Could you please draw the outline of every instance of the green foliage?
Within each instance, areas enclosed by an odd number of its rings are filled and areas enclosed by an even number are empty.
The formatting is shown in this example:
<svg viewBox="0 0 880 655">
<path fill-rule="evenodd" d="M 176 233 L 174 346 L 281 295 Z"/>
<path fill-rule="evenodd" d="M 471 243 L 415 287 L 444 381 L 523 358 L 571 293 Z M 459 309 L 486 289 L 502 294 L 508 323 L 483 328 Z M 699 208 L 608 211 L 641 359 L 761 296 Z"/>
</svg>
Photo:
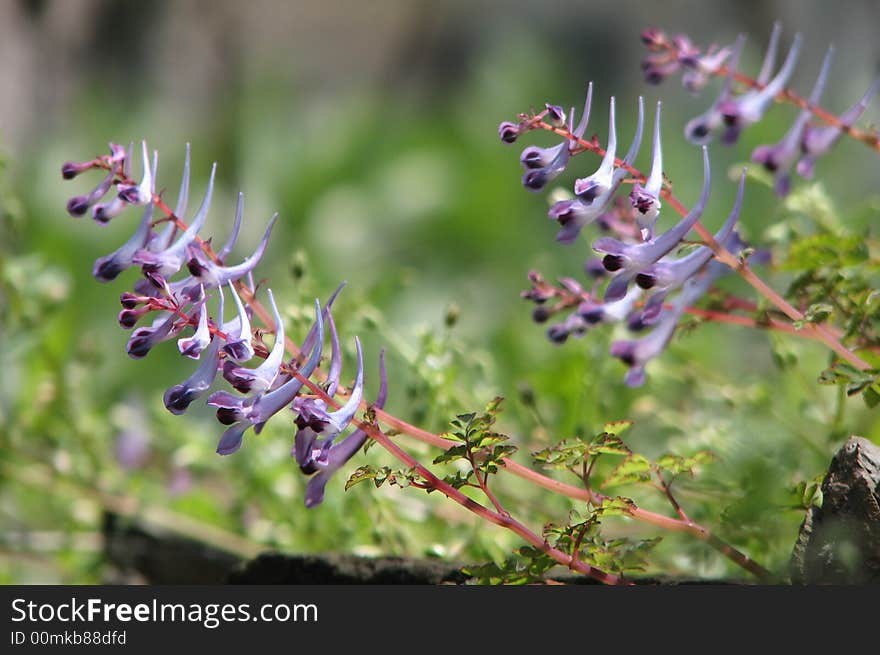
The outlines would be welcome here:
<svg viewBox="0 0 880 655">
<path fill-rule="evenodd" d="M 496 473 L 503 459 L 511 456 L 517 451 L 517 447 L 509 443 L 509 437 L 492 429 L 500 412 L 503 398 L 497 397 L 487 404 L 482 414 L 474 412 L 458 415 L 449 422 L 453 429 L 443 435 L 446 439 L 459 443 L 434 458 L 433 464 L 452 463 L 463 460 L 469 465 L 470 472 L 463 475 L 460 471 L 446 480 L 457 488 L 467 485 L 472 485 L 471 475 L 479 475 L 484 482 L 488 476 Z"/>
<path fill-rule="evenodd" d="M 631 426 L 631 422 L 625 421 L 606 424 L 606 429 L 591 440 L 587 441 L 579 437 L 564 440 L 532 454 L 534 460 L 547 468 L 558 469 L 566 469 L 575 472 L 581 465 L 587 465 L 601 455 L 630 455 L 632 451 L 623 442 L 618 435 Z"/>
<path fill-rule="evenodd" d="M 344 486 L 346 491 L 358 484 L 371 480 L 377 489 L 383 486 L 386 482 L 390 485 L 405 488 L 417 482 L 421 477 L 419 473 L 414 469 L 403 469 L 395 470 L 388 466 L 376 467 L 369 465 L 359 466 L 351 475 Z"/>
<path fill-rule="evenodd" d="M 621 575 L 644 572 L 647 565 L 646 555 L 661 542 L 661 538 L 635 539 L 621 537 L 605 538 L 601 532 L 601 518 L 622 514 L 632 501 L 622 498 L 615 498 L 586 513 L 571 510 L 568 522 L 564 524 L 549 523 L 544 527 L 543 536 L 548 546 L 556 549 L 586 564 L 617 575 Z M 542 549 L 526 545 L 516 550 L 516 557 L 506 558 L 502 564 L 491 563 L 465 568 L 464 572 L 473 577 L 477 584 L 533 584 L 550 580 L 562 570 L 561 566 Z"/>
<path fill-rule="evenodd" d="M 845 389 L 848 396 L 861 394 L 867 406 L 873 408 L 880 402 L 880 370 L 876 369 L 862 371 L 845 362 L 838 362 L 820 373 L 818 380 L 820 384 L 841 386 Z"/>
</svg>

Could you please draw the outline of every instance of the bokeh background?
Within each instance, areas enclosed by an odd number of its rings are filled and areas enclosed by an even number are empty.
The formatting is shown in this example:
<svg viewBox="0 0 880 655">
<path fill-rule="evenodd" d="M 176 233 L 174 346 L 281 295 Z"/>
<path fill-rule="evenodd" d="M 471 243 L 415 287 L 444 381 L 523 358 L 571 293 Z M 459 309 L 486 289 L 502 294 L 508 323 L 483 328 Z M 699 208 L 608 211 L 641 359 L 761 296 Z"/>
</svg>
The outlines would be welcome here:
<svg viewBox="0 0 880 655">
<path fill-rule="evenodd" d="M 246 224 L 236 254 L 250 253 L 272 211 L 282 216 L 258 275 L 272 283 L 295 337 L 306 329 L 310 302 L 349 280 L 335 314 L 346 344 L 360 334 L 372 364 L 380 347 L 388 348 L 392 413 L 440 432 L 455 413 L 478 409 L 497 394 L 507 398 L 500 425 L 521 448 L 520 457 L 566 436 L 597 433 L 608 420 L 635 420 L 627 438 L 646 455 L 711 448 L 720 458 L 681 487 L 682 500 L 697 518 L 775 571 L 784 571 L 803 513 L 796 505 L 797 485 L 822 475 L 835 448 L 852 432 L 880 439 L 876 421 L 860 402 L 814 383 L 829 357 L 818 345 L 722 325 L 705 325 L 680 337 L 649 369 L 649 383 L 637 391 L 622 386 L 623 367 L 607 355 L 611 330 L 560 346 L 551 345 L 519 296 L 529 270 L 579 277 L 591 236 L 571 247 L 557 245 L 544 194 L 530 194 L 520 186 L 519 149 L 498 143 L 497 124 L 546 101 L 580 106 L 587 81 L 595 81 L 596 99 L 589 133 L 607 134 L 607 96 L 618 97 L 620 140 L 629 143 L 638 95 L 664 99 L 665 166 L 681 199 L 692 203 L 701 184 L 698 152 L 680 137 L 684 123 L 712 102 L 715 86 L 694 98 L 674 78 L 655 88 L 641 81 L 639 31 L 648 25 L 690 34 L 697 43 L 730 43 L 740 30 L 749 33 L 742 69 L 756 71 L 773 21 L 782 20 L 786 45 L 795 31 L 804 32 L 805 49 L 791 86 L 808 91 L 829 41 L 838 49 L 824 105 L 840 112 L 863 93 L 880 69 L 877 2 L 435 2 L 382 0 L 378 2 L 144 2 L 6 0 L 0 4 L 0 145 L 2 152 L 0 259 L 0 582 L 139 581 L 112 564 L 106 541 L 108 516 L 164 534 L 182 535 L 243 559 L 269 549 L 292 553 L 336 552 L 437 557 L 459 562 L 501 561 L 518 544 L 513 536 L 480 525 L 452 503 L 411 490 L 359 487 L 343 492 L 344 472 L 332 481 L 323 507 L 307 511 L 302 504 L 303 481 L 289 455 L 293 427 L 282 418 L 232 458 L 213 454 L 220 427 L 203 405 L 178 418 L 162 407 L 162 391 L 190 374 L 170 344 L 141 362 L 124 355 L 127 334 L 117 327 L 118 295 L 133 283 L 133 274 L 101 286 L 90 275 L 93 260 L 115 249 L 132 229 L 123 219 L 105 227 L 65 214 L 66 198 L 89 189 L 90 180 L 61 181 L 59 165 L 105 152 L 105 143 L 145 139 L 160 152 L 159 185 L 176 194 L 185 143 L 192 143 L 195 197 L 202 193 L 212 161 L 218 162 L 219 185 L 206 232 L 224 238 L 233 217 L 235 193 L 244 190 Z M 781 203 L 758 181 L 748 186 L 743 225 L 750 241 L 771 244 L 782 223 L 807 215 L 858 231 L 876 223 L 880 206 L 877 153 L 845 141 L 820 165 L 812 202 Z M 778 140 L 796 113 L 792 107 L 777 107 L 734 148 L 711 148 L 716 180 L 706 225 L 721 224 L 736 189 L 729 176 L 757 144 Z M 715 553 L 684 537 L 666 534 L 647 572 L 720 579 L 742 576 Z M 530 526 L 565 520 L 571 503 L 514 481 L 499 482 L 500 493 Z M 657 536 L 652 528 L 609 519 L 610 534 Z M 659 510 L 663 505 L 648 488 L 615 490 Z M 596 166 L 585 154 L 559 182 L 566 183 Z M 862 123 L 877 124 L 880 111 L 876 100 Z M 780 290 L 790 280 L 779 272 L 767 274 Z M 375 448 L 362 461 L 391 463 Z M 408 442 L 427 462 L 437 453 Z M 735 279 L 724 285 L 752 297 Z M 650 147 L 637 160 L 647 169 Z"/>
</svg>

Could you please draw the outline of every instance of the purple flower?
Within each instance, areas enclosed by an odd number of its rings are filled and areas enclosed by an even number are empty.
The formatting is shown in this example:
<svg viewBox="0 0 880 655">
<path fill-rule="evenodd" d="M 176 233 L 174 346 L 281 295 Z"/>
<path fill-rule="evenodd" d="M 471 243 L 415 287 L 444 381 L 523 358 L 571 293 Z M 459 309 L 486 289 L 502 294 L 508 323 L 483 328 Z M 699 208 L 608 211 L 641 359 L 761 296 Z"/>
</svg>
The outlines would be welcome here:
<svg viewBox="0 0 880 655">
<path fill-rule="evenodd" d="M 704 55 L 698 56 L 689 56 L 683 52 L 679 54 L 679 61 L 689 69 L 682 74 L 682 85 L 692 93 L 696 93 L 706 86 L 711 77 L 724 63 L 730 55 L 732 51 L 730 47 L 724 47 L 716 50 L 713 44 Z"/>
<path fill-rule="evenodd" d="M 682 291 L 675 299 L 671 308 L 662 312 L 656 326 L 650 333 L 640 339 L 615 341 L 611 345 L 610 354 L 622 360 L 629 368 L 624 380 L 626 385 L 632 387 L 642 386 L 646 380 L 645 368 L 648 362 L 661 354 L 669 344 L 678 322 L 686 308 L 703 296 L 717 277 L 729 271 L 727 267 L 719 262 L 712 261 L 702 273 L 688 280 Z"/>
<path fill-rule="evenodd" d="M 198 359 L 201 353 L 211 343 L 211 335 L 208 323 L 208 312 L 205 304 L 207 300 L 204 287 L 200 287 L 200 300 L 196 308 L 199 313 L 198 325 L 192 337 L 184 338 L 178 340 L 178 345 L 181 355 L 194 359 Z"/>
<path fill-rule="evenodd" d="M 545 118 L 546 122 L 555 127 L 563 127 L 566 123 L 566 116 L 565 112 L 561 106 L 545 103 L 546 113 Z"/>
<path fill-rule="evenodd" d="M 764 145 L 758 146 L 752 153 L 752 161 L 762 164 L 767 170 L 774 173 L 774 191 L 779 196 L 786 196 L 790 190 L 790 179 L 789 170 L 800 153 L 800 148 L 805 128 L 812 114 L 809 108 L 802 110 L 791 127 L 782 139 L 774 146 Z M 819 101 L 825 85 L 833 53 L 833 47 L 829 47 L 825 57 L 819 74 L 810 95 L 808 102 L 810 106 L 815 106 Z"/>
<path fill-rule="evenodd" d="M 133 265 L 135 256 L 144 246 L 147 242 L 151 233 L 153 204 L 149 202 L 145 207 L 141 222 L 132 237 L 121 247 L 109 255 L 100 258 L 95 262 L 92 273 L 99 282 L 109 282 L 115 279 L 120 273 Z"/>
<path fill-rule="evenodd" d="M 232 426 L 223 433 L 217 448 L 218 454 L 227 455 L 236 452 L 241 446 L 244 433 L 252 426 L 258 434 L 269 419 L 293 402 L 304 384 L 303 380 L 312 374 L 320 362 L 324 333 L 322 313 L 320 303 L 315 301 L 317 335 L 308 360 L 299 370 L 300 377 L 294 376 L 282 385 L 267 393 L 258 393 L 243 397 L 239 397 L 224 391 L 216 392 L 209 397 L 208 404 L 217 407 L 217 416 L 221 423 Z"/>
<path fill-rule="evenodd" d="M 134 359 L 144 358 L 155 345 L 172 337 L 175 321 L 177 317 L 174 312 L 162 312 L 150 327 L 137 328 L 132 334 L 126 346 L 127 354 Z"/>
<path fill-rule="evenodd" d="M 147 249 L 140 250 L 133 259 L 134 263 L 141 265 L 144 272 L 167 278 L 179 271 L 183 264 L 187 253 L 188 246 L 194 242 L 206 219 L 212 196 L 217 164 L 213 164 L 212 170 L 205 197 L 196 215 L 189 226 L 179 238 L 170 246 L 160 252 L 152 252 Z"/>
<path fill-rule="evenodd" d="M 237 362 L 244 362 L 253 358 L 254 352 L 252 345 L 252 336 L 250 320 L 247 310 L 242 303 L 233 283 L 229 281 L 228 285 L 238 312 L 236 319 L 223 325 L 223 331 L 227 336 L 227 342 L 223 349 L 227 356 Z"/>
<path fill-rule="evenodd" d="M 515 142 L 520 133 L 520 129 L 519 125 L 511 122 L 505 121 L 500 124 L 498 130 L 499 136 L 502 142 L 506 144 L 511 144 Z"/>
<path fill-rule="evenodd" d="M 730 98 L 722 102 L 718 107 L 724 122 L 727 127 L 722 140 L 726 144 L 735 143 L 741 130 L 760 120 L 778 94 L 783 91 L 794 70 L 799 54 L 801 43 L 801 34 L 796 34 L 791 48 L 780 70 L 774 78 L 761 89 L 754 89 L 734 98 Z M 764 83 L 764 68 L 759 76 L 758 81 Z M 765 59 L 765 69 L 768 64 Z"/>
<path fill-rule="evenodd" d="M 798 162 L 796 169 L 799 175 L 807 179 L 812 179 L 816 160 L 827 153 L 840 138 L 843 132 L 841 127 L 829 125 L 825 126 L 817 126 L 807 125 L 804 130 L 800 148 L 804 154 Z M 877 78 L 862 97 L 840 117 L 842 125 L 852 126 L 862 115 L 871 101 L 874 95 L 880 91 L 880 78 Z"/>
<path fill-rule="evenodd" d="M 533 191 L 540 191 L 548 183 L 560 175 L 565 169 L 569 160 L 573 144 L 567 139 L 558 145 L 551 148 L 528 147 L 521 154 L 521 164 L 527 169 L 522 178 L 522 182 L 525 187 Z M 574 110 L 572 109 L 569 119 L 569 130 L 576 137 L 581 139 L 588 123 L 592 98 L 592 83 L 589 83 L 583 114 L 577 128 L 571 129 L 574 118 Z"/>
<path fill-rule="evenodd" d="M 610 98 L 609 120 L 609 136 L 605 154 L 599 167 L 593 175 L 575 181 L 574 190 L 577 198 L 554 203 L 547 215 L 562 226 L 556 236 L 556 240 L 564 244 L 569 244 L 575 241 L 583 227 L 595 221 L 604 214 L 616 191 L 628 173 L 624 167 L 615 169 L 615 162 L 617 141 L 616 136 L 615 101 L 614 97 Z M 644 111 L 643 98 L 639 97 L 636 133 L 624 160 L 624 164 L 631 164 L 637 155 L 640 147 L 644 120 Z"/>
<path fill-rule="evenodd" d="M 688 121 L 684 130 L 686 139 L 690 142 L 697 145 L 706 145 L 711 141 L 713 133 L 723 124 L 723 117 L 719 109 L 732 95 L 733 82 L 737 67 L 739 58 L 745 38 L 745 34 L 740 34 L 735 41 L 728 66 L 728 73 L 721 90 L 713 104 L 702 114 Z"/>
<path fill-rule="evenodd" d="M 223 341 L 221 337 L 214 335 L 208 347 L 202 354 L 200 365 L 192 375 L 183 383 L 170 387 L 165 393 L 163 398 L 165 406 L 171 413 L 182 414 L 187 410 L 190 404 L 202 396 L 211 386 L 216 376 L 220 363 L 220 347 Z M 222 293 L 220 298 L 219 313 L 223 311 Z"/>
<path fill-rule="evenodd" d="M 662 103 L 658 101 L 656 111 L 653 142 L 652 163 L 651 172 L 644 187 L 636 183 L 630 195 L 631 204 L 637 212 L 636 216 L 638 224 L 641 228 L 642 239 L 646 241 L 653 237 L 655 224 L 661 207 L 660 196 L 663 181 L 662 162 L 662 148 L 660 128 L 661 110 Z"/>
<path fill-rule="evenodd" d="M 651 265 L 669 252 L 680 242 L 702 215 L 708 201 L 711 183 L 711 176 L 707 148 L 703 145 L 704 180 L 702 193 L 697 203 L 687 216 L 665 233 L 648 241 L 637 244 L 627 244 L 611 237 L 603 237 L 594 242 L 593 249 L 600 253 L 604 253 L 603 263 L 607 271 L 618 273 L 606 289 L 605 300 L 617 300 L 625 295 L 629 282 L 637 273 Z"/>
<path fill-rule="evenodd" d="M 347 402 L 334 412 L 326 412 L 326 405 L 323 400 L 314 398 L 297 398 L 293 401 L 292 410 L 297 414 L 296 423 L 300 431 L 307 428 L 318 436 L 324 436 L 328 442 L 332 440 L 348 427 L 356 412 L 363 397 L 363 358 L 359 338 L 355 338 L 358 357 L 358 368 L 355 382 Z M 298 457 L 298 461 L 303 468 L 303 460 Z"/>
<path fill-rule="evenodd" d="M 686 256 L 676 259 L 664 258 L 635 275 L 635 283 L 642 288 L 654 291 L 639 316 L 640 325 L 652 325 L 659 316 L 663 303 L 670 291 L 682 286 L 712 259 L 713 251 L 707 246 L 700 246 Z M 726 221 L 714 236 L 716 242 L 728 247 L 737 242 L 733 231 L 741 211 L 746 177 L 745 168 L 741 176 L 735 203 Z"/>
<path fill-rule="evenodd" d="M 285 345 L 285 335 L 282 319 L 270 288 L 267 292 L 275 321 L 275 339 L 273 347 L 268 356 L 260 365 L 253 369 L 249 369 L 237 366 L 233 361 L 227 361 L 224 365 L 224 377 L 235 388 L 243 393 L 262 392 L 267 390 L 271 387 L 277 376 L 284 359 Z"/>
<path fill-rule="evenodd" d="M 570 150 L 566 141 L 553 148 L 544 149 L 531 147 L 524 151 L 521 158 L 523 164 L 527 169 L 522 178 L 523 185 L 528 189 L 536 192 L 541 190 L 548 183 L 564 172 L 570 157 Z"/>
<path fill-rule="evenodd" d="M 677 259 L 664 258 L 639 272 L 636 277 L 636 283 L 644 289 L 670 289 L 679 287 L 689 278 L 702 268 L 712 258 L 713 252 L 708 246 L 700 246 L 687 255 Z M 745 168 L 740 179 L 735 203 L 726 221 L 713 238 L 719 243 L 724 244 L 732 233 L 741 211 L 746 177 Z"/>
<path fill-rule="evenodd" d="M 144 205 L 152 201 L 153 196 L 155 189 L 155 172 L 157 161 L 157 153 L 154 152 L 153 165 L 151 169 L 147 146 L 145 141 L 142 141 L 142 150 L 143 176 L 140 185 L 128 184 L 119 184 L 117 188 L 117 197 L 125 203 L 137 205 Z"/>
<path fill-rule="evenodd" d="M 239 264 L 234 266 L 224 266 L 216 264 L 204 255 L 201 248 L 190 246 L 189 250 L 190 256 L 188 268 L 193 277 L 208 289 L 226 284 L 231 281 L 237 280 L 253 270 L 261 259 L 266 249 L 274 225 L 278 217 L 277 212 L 270 219 L 263 236 L 254 253 Z M 237 234 L 238 229 L 234 227 L 232 242 Z M 237 217 L 237 225 L 241 218 Z M 229 253 L 225 251 L 223 256 Z"/>
<path fill-rule="evenodd" d="M 304 501 L 307 508 L 315 507 L 322 502 L 326 485 L 331 476 L 358 452 L 369 437 L 362 429 L 358 429 L 337 443 L 332 443 L 331 439 L 318 440 L 316 436 L 312 441 L 308 435 L 301 438 L 302 461 L 297 459 L 304 471 L 314 473 L 307 484 Z M 380 388 L 372 407 L 383 409 L 387 398 L 387 378 L 383 350 L 379 356 L 380 378 Z M 294 457 L 298 456 L 295 443 L 294 450 Z"/>
<path fill-rule="evenodd" d="M 79 217 L 85 214 L 91 206 L 106 195 L 113 183 L 116 173 L 112 168 L 102 181 L 88 194 L 84 196 L 77 196 L 70 199 L 67 204 L 67 209 L 68 213 L 75 217 Z"/>
<path fill-rule="evenodd" d="M 605 154 L 596 172 L 589 177 L 577 179 L 574 184 L 574 193 L 586 203 L 591 203 L 598 197 L 603 196 L 611 190 L 615 163 L 617 142 L 615 112 L 615 99 L 612 95 L 610 99 L 609 114 L 609 133 Z"/>
</svg>

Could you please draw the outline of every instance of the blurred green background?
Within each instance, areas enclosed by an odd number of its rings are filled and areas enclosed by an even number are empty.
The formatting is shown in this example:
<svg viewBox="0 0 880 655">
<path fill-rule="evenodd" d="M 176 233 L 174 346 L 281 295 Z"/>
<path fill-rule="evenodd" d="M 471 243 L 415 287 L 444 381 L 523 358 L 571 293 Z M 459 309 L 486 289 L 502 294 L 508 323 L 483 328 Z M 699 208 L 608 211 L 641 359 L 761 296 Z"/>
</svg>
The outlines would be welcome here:
<svg viewBox="0 0 880 655">
<path fill-rule="evenodd" d="M 245 229 L 234 255 L 249 254 L 274 210 L 282 216 L 259 272 L 282 301 L 294 339 L 305 333 L 311 300 L 348 281 L 334 312 L 351 362 L 354 334 L 364 339 L 372 374 L 380 346 L 389 349 L 390 411 L 427 429 L 441 432 L 455 413 L 479 409 L 496 394 L 507 398 L 500 424 L 526 454 L 564 437 L 597 433 L 608 420 L 633 419 L 628 443 L 649 455 L 711 448 L 720 459 L 681 486 L 681 500 L 695 517 L 776 572 L 783 572 L 803 514 L 791 489 L 824 473 L 833 452 L 850 433 L 880 440 L 877 422 L 860 401 L 814 383 L 829 355 L 814 343 L 716 324 L 678 336 L 666 354 L 649 366 L 649 384 L 635 391 L 622 386 L 624 368 L 606 354 L 613 332 L 605 329 L 559 347 L 547 341 L 520 296 L 529 269 L 579 278 L 593 232 L 575 246 L 557 245 L 545 194 L 529 194 L 519 183 L 521 143 L 553 144 L 539 135 L 505 147 L 497 141 L 497 124 L 546 101 L 580 107 L 587 81 L 594 80 L 596 99 L 588 133 L 607 134 L 607 96 L 617 96 L 620 139 L 628 144 L 640 93 L 649 107 L 664 98 L 664 162 L 679 197 L 691 204 L 701 184 L 698 152 L 681 138 L 683 124 L 714 99 L 715 84 L 693 98 L 675 77 L 654 88 L 641 82 L 639 30 L 650 25 L 690 34 L 697 44 L 730 43 L 740 30 L 749 33 L 742 69 L 756 71 L 773 21 L 783 20 L 785 41 L 801 30 L 806 44 L 792 87 L 808 90 L 829 41 L 838 47 L 824 106 L 842 112 L 878 74 L 877 2 L 405 2 L 74 2 L 0 2 L 0 141 L 2 147 L 0 285 L 0 582 L 128 582 L 106 562 L 101 517 L 109 510 L 245 557 L 265 550 L 430 556 L 464 562 L 499 561 L 519 544 L 514 536 L 482 525 L 441 496 L 361 485 L 343 493 L 346 470 L 331 481 L 324 505 L 309 511 L 302 506 L 303 480 L 289 455 L 293 423 L 281 417 L 229 459 L 213 454 L 221 429 L 202 403 L 180 418 L 165 412 L 163 390 L 187 377 L 193 367 L 168 343 L 140 362 L 125 356 L 126 333 L 117 326 L 118 296 L 136 280 L 133 271 L 107 286 L 90 277 L 92 261 L 116 248 L 130 234 L 132 213 L 106 227 L 65 214 L 66 198 L 89 190 L 96 178 L 61 181 L 60 164 L 104 153 L 106 143 L 144 139 L 159 152 L 159 185 L 174 200 L 186 142 L 193 144 L 193 197 L 201 197 L 213 161 L 218 162 L 219 186 L 205 233 L 224 239 L 231 224 L 236 192 L 245 192 Z M 782 221 L 827 220 L 855 233 L 876 222 L 880 205 L 877 152 L 846 141 L 818 166 L 819 184 L 808 191 L 831 205 L 781 203 L 759 182 L 749 184 L 742 225 L 752 243 L 771 244 Z M 704 223 L 714 229 L 728 212 L 736 189 L 728 174 L 759 144 L 776 142 L 796 114 L 789 106 L 775 108 L 733 148 L 711 147 L 715 185 Z M 744 575 L 701 543 L 665 533 L 647 571 L 682 577 L 740 578 Z M 496 484 L 516 516 L 538 531 L 543 523 L 564 521 L 573 503 L 506 478 Z M 653 537 L 657 530 L 622 520 L 608 520 L 608 533 Z M 596 159 L 583 154 L 557 182 L 563 186 L 595 169 Z M 614 489 L 663 512 L 662 498 L 647 488 Z M 351 463 L 392 463 L 377 448 Z M 427 462 L 437 453 L 401 440 Z M 130 448 L 134 465 L 120 465 L 119 448 Z M 862 123 L 877 123 L 880 111 L 875 101 Z M 786 275 L 767 273 L 775 288 L 785 289 Z M 737 279 L 722 285 L 754 297 Z M 637 163 L 647 169 L 651 150 L 646 144 Z"/>
</svg>

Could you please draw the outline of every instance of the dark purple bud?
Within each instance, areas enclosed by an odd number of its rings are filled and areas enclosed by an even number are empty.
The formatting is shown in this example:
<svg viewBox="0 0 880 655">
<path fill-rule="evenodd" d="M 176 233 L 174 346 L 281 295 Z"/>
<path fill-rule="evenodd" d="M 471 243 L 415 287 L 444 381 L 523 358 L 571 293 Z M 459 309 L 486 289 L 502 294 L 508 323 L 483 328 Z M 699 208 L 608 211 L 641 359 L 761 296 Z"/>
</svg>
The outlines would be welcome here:
<svg viewBox="0 0 880 655">
<path fill-rule="evenodd" d="M 117 320 L 120 326 L 125 329 L 132 329 L 140 319 L 151 310 L 149 307 L 145 307 L 138 309 L 124 309 L 119 312 Z"/>
<path fill-rule="evenodd" d="M 145 357 L 149 352 L 154 344 L 152 337 L 152 332 L 148 330 L 147 334 L 138 334 L 138 332 L 130 339 L 127 345 L 127 351 L 129 356 L 136 359 Z"/>
<path fill-rule="evenodd" d="M 569 336 L 569 332 L 565 325 L 561 324 L 550 326 L 547 331 L 547 336 L 549 340 L 557 344 L 565 343 Z"/>
<path fill-rule="evenodd" d="M 533 310 L 532 315 L 533 320 L 537 323 L 542 323 L 547 321 L 553 312 L 548 308 L 544 306 L 538 306 Z"/>
<path fill-rule="evenodd" d="M 510 144 L 514 143 L 520 134 L 520 130 L 518 125 L 508 121 L 500 123 L 498 130 L 501 141 L 506 144 Z"/>
<path fill-rule="evenodd" d="M 129 292 L 123 292 L 120 296 L 120 302 L 125 309 L 133 309 L 139 305 L 149 301 L 149 297 L 142 296 Z"/>
<path fill-rule="evenodd" d="M 78 162 L 66 162 L 61 169 L 63 179 L 69 180 L 74 178 L 81 173 L 92 168 L 92 162 L 76 163 Z"/>
<path fill-rule="evenodd" d="M 523 175 L 522 182 L 525 187 L 531 190 L 538 191 L 542 189 L 546 184 L 548 180 L 547 177 L 547 171 L 544 169 L 538 169 L 536 170 L 529 170 Z"/>
<path fill-rule="evenodd" d="M 67 204 L 67 210 L 69 214 L 75 217 L 83 216 L 87 211 L 89 207 L 88 198 L 84 196 L 77 196 L 70 199 Z"/>
</svg>

